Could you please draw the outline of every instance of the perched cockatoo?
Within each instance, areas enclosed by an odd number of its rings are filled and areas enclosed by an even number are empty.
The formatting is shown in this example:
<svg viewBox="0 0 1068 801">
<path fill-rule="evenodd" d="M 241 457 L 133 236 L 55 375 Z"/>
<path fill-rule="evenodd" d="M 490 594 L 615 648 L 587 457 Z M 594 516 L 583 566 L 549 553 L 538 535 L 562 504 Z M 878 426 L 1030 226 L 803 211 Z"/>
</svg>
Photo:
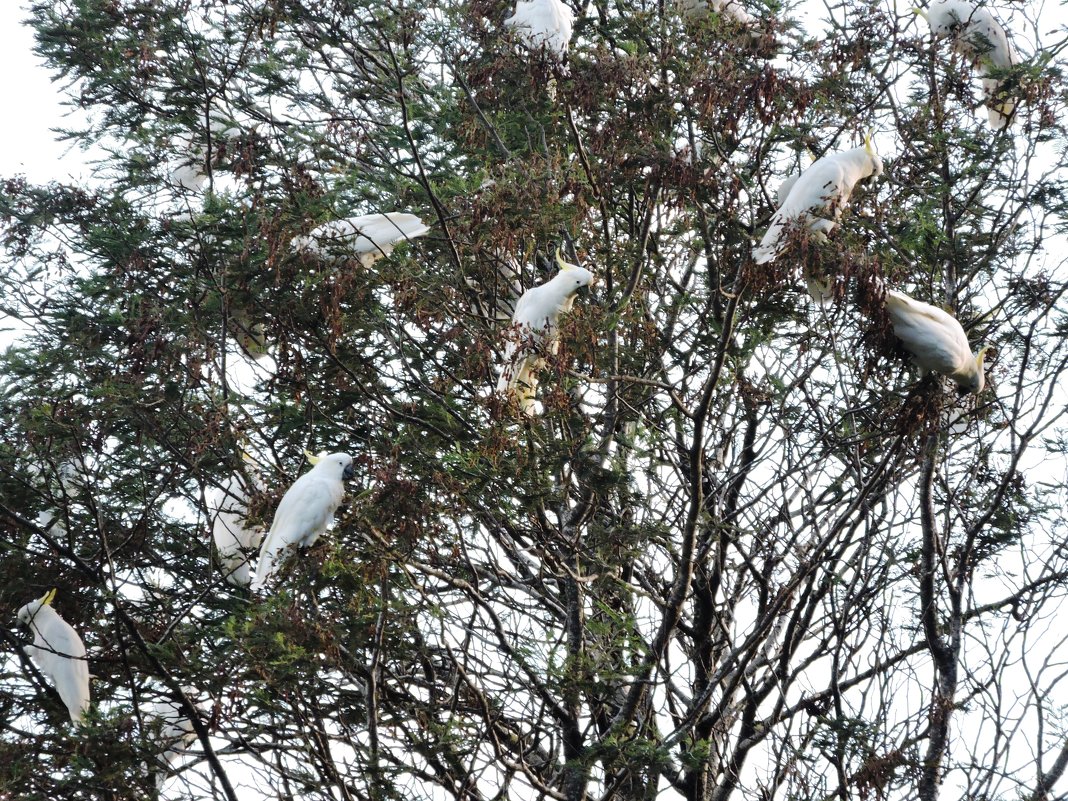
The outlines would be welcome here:
<svg viewBox="0 0 1068 801">
<path fill-rule="evenodd" d="M 160 721 L 159 740 L 161 750 L 158 756 L 159 768 L 156 772 L 157 789 L 162 789 L 168 775 L 174 765 L 198 739 L 193 724 L 186 714 L 180 701 L 167 698 L 145 703 L 142 708 L 148 719 Z M 211 711 L 210 707 L 205 701 L 197 700 L 198 693 L 192 687 L 182 687 L 183 692 L 203 719 L 208 717 Z"/>
<path fill-rule="evenodd" d="M 263 587 L 285 559 L 290 550 L 313 545 L 324 531 L 333 524 L 334 515 L 344 496 L 344 480 L 354 477 L 353 458 L 344 452 L 319 456 L 308 456 L 313 468 L 297 479 L 284 495 L 279 503 L 269 532 L 262 545 L 255 576 L 251 584 L 251 590 L 256 591 Z"/>
<path fill-rule="evenodd" d="M 504 20 L 504 25 L 515 29 L 517 34 L 530 49 L 537 49 L 544 46 L 560 60 L 564 59 L 567 53 L 573 29 L 574 15 L 572 10 L 560 0 L 518 0 L 515 11 L 512 15 Z"/>
<path fill-rule="evenodd" d="M 556 258 L 560 270 L 552 279 L 523 293 L 516 304 L 505 352 L 505 360 L 497 388 L 498 393 L 515 396 L 522 411 L 528 415 L 536 413 L 534 397 L 538 381 L 536 374 L 545 364 L 540 352 L 543 348 L 554 355 L 559 348 L 558 331 L 560 316 L 572 309 L 577 291 L 593 283 L 595 278 L 592 272 L 564 261 L 557 250 Z"/>
<path fill-rule="evenodd" d="M 966 0 L 936 0 L 925 9 L 912 9 L 926 20 L 935 39 L 952 37 L 954 49 L 975 65 L 983 77 L 984 103 L 987 107 L 990 126 L 996 129 L 1003 129 L 1009 124 L 1015 104 L 1011 98 L 999 97 L 1000 80 L 990 76 L 993 70 L 1005 70 L 1020 63 L 1020 57 L 1009 41 L 1004 28 L 997 22 L 988 8 Z"/>
<path fill-rule="evenodd" d="M 293 238 L 291 246 L 294 250 L 311 254 L 321 258 L 332 255 L 343 258 L 351 255 L 357 257 L 364 267 L 369 267 L 378 259 L 389 255 L 397 243 L 423 236 L 430 230 L 417 215 L 398 212 L 365 215 L 328 222 L 315 228 L 305 236 Z"/>
<path fill-rule="evenodd" d="M 38 527 L 48 532 L 51 536 L 58 537 L 62 537 L 66 535 L 67 531 L 56 510 L 41 511 L 37 516 L 36 523 Z"/>
<path fill-rule="evenodd" d="M 259 547 L 264 535 L 263 529 L 257 526 L 249 526 L 246 521 L 248 497 L 245 488 L 245 479 L 239 475 L 233 475 L 222 487 L 210 487 L 205 494 L 205 500 L 212 524 L 213 541 L 218 552 L 222 569 L 228 581 L 235 586 L 248 587 L 251 580 L 251 565 L 252 553 Z"/>
<path fill-rule="evenodd" d="M 812 233 L 825 235 L 834 229 L 857 182 L 870 176 L 879 176 L 883 169 L 882 160 L 875 151 L 869 133 L 863 146 L 827 155 L 817 160 L 804 171 L 790 187 L 784 201 L 772 217 L 771 223 L 760 243 L 752 252 L 757 264 L 769 263 L 781 253 L 783 229 L 792 221 L 803 222 Z"/>
<path fill-rule="evenodd" d="M 174 140 L 176 146 L 184 154 L 170 174 L 170 183 L 187 190 L 197 192 L 201 191 L 207 183 L 209 178 L 208 170 L 209 150 L 206 143 L 202 142 L 201 131 L 177 135 Z M 220 146 L 238 139 L 242 136 L 242 129 L 235 124 L 230 114 L 221 108 L 213 108 L 210 114 L 209 128 L 213 149 L 217 150 Z"/>
<path fill-rule="evenodd" d="M 933 371 L 947 376 L 957 383 L 961 389 L 978 395 L 985 387 L 984 364 L 985 348 L 973 354 L 967 337 L 960 323 L 951 315 L 938 307 L 916 300 L 901 292 L 890 290 L 887 294 L 885 303 L 895 334 L 913 356 L 919 367 L 925 371 Z"/>
<path fill-rule="evenodd" d="M 34 632 L 34 643 L 24 647 L 25 654 L 31 656 L 41 671 L 52 680 L 60 697 L 67 707 L 72 721 L 77 725 L 82 724 L 90 703 L 89 672 L 85 646 L 80 636 L 50 605 L 55 597 L 56 589 L 52 589 L 41 598 L 24 605 L 17 613 L 18 622 L 28 625 Z"/>
<path fill-rule="evenodd" d="M 683 15 L 689 18 L 699 19 L 707 16 L 710 10 L 730 19 L 742 25 L 752 25 L 759 22 L 758 18 L 748 13 L 742 5 L 735 0 L 677 0 L 677 5 Z"/>
</svg>

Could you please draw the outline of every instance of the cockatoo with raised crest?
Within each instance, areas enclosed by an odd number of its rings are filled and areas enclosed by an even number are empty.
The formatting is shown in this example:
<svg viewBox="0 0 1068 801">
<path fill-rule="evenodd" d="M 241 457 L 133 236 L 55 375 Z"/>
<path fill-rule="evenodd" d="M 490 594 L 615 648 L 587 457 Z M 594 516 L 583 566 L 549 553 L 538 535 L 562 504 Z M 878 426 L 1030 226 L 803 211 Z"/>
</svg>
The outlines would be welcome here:
<svg viewBox="0 0 1068 801">
<path fill-rule="evenodd" d="M 875 150 L 869 133 L 863 146 L 826 155 L 816 160 L 792 183 L 784 200 L 773 216 L 768 229 L 753 253 L 755 262 L 759 264 L 771 262 L 781 253 L 784 228 L 792 222 L 803 223 L 813 233 L 826 235 L 835 228 L 855 186 L 860 180 L 872 176 L 879 176 L 883 170 L 882 160 Z"/>
<path fill-rule="evenodd" d="M 251 590 L 256 591 L 263 587 L 284 561 L 290 551 L 302 547 L 311 547 L 323 532 L 333 524 L 334 515 L 344 496 L 344 480 L 352 478 L 355 474 L 352 457 L 344 452 L 318 456 L 307 455 L 313 468 L 298 478 L 283 496 L 276 510 L 270 530 L 261 548 L 255 576 L 251 584 Z"/>
<path fill-rule="evenodd" d="M 959 322 L 951 315 L 938 307 L 916 300 L 901 292 L 891 290 L 887 292 L 885 304 L 894 332 L 922 370 L 937 372 L 950 378 L 964 391 L 979 395 L 985 386 L 984 359 L 987 348 L 982 348 L 977 354 L 973 354 L 967 336 Z"/>
<path fill-rule="evenodd" d="M 1003 129 L 1010 123 L 1015 104 L 1012 99 L 1000 95 L 1001 82 L 992 76 L 992 71 L 1009 69 L 1020 62 L 1020 57 L 1009 41 L 1005 30 L 985 5 L 978 5 L 968 0 L 935 0 L 925 10 L 916 8 L 912 10 L 926 20 L 935 39 L 952 38 L 954 49 L 975 66 L 982 77 L 985 104 L 988 111 L 989 124 L 996 129 Z"/>
<path fill-rule="evenodd" d="M 558 350 L 559 322 L 562 315 L 572 310 L 577 291 L 592 284 L 595 278 L 592 272 L 564 261 L 558 250 L 556 258 L 560 271 L 550 280 L 523 293 L 516 305 L 505 350 L 505 360 L 497 388 L 499 393 L 516 397 L 521 410 L 527 415 L 536 413 L 534 397 L 538 381 L 536 374 L 544 365 L 543 349 L 554 355 Z"/>
<path fill-rule="evenodd" d="M 297 252 L 309 253 L 319 258 L 331 257 L 340 260 L 351 257 L 357 258 L 365 268 L 369 268 L 375 261 L 390 254 L 398 243 L 423 236 L 430 230 L 418 216 L 408 213 L 391 212 L 365 215 L 328 222 L 315 228 L 305 236 L 294 237 L 290 246 Z"/>
<path fill-rule="evenodd" d="M 34 635 L 34 642 L 23 649 L 30 656 L 45 675 L 51 679 L 60 697 L 66 706 L 72 721 L 77 725 L 82 725 L 90 704 L 89 673 L 84 642 L 74 629 L 52 608 L 51 604 L 56 594 L 56 589 L 52 589 L 41 598 L 24 605 L 17 613 L 17 621 L 30 627 Z"/>
</svg>

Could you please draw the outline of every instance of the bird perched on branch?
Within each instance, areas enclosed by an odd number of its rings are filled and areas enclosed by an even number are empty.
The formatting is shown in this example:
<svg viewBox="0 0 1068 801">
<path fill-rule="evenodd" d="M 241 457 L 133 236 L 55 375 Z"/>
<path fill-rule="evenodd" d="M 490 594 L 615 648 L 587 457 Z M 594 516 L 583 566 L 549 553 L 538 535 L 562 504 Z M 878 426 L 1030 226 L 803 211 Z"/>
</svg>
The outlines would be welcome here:
<svg viewBox="0 0 1068 801">
<path fill-rule="evenodd" d="M 80 636 L 51 606 L 57 591 L 53 588 L 41 598 L 25 605 L 17 611 L 17 620 L 30 627 L 34 634 L 34 643 L 24 647 L 25 653 L 31 657 L 43 673 L 51 679 L 73 722 L 78 726 L 83 723 L 90 704 L 89 673 L 85 646 Z"/>
<path fill-rule="evenodd" d="M 595 275 L 588 270 L 564 261 L 558 249 L 556 256 L 559 271 L 552 279 L 523 293 L 516 305 L 505 350 L 505 360 L 497 388 L 498 393 L 516 397 L 522 412 L 529 415 L 536 413 L 534 397 L 538 381 L 536 372 L 544 367 L 545 361 L 541 353 L 543 349 L 552 354 L 557 353 L 559 342 L 559 321 L 562 315 L 572 310 L 577 291 L 594 283 Z"/>
<path fill-rule="evenodd" d="M 951 315 L 938 307 L 916 300 L 901 292 L 890 290 L 886 294 L 885 306 L 893 327 L 894 333 L 902 342 L 922 370 L 940 373 L 954 380 L 963 391 L 979 395 L 985 386 L 984 359 L 987 347 L 982 348 L 977 354 L 973 354 L 967 337 L 960 323 Z"/>
<path fill-rule="evenodd" d="M 753 251 L 754 260 L 759 264 L 771 262 L 782 252 L 784 229 L 792 222 L 802 223 L 813 233 L 824 236 L 835 228 L 855 186 L 860 180 L 872 176 L 879 176 L 883 170 L 882 160 L 875 150 L 869 132 L 863 146 L 830 154 L 818 159 L 805 170 L 790 187 L 784 200 L 773 216 L 769 227 L 758 246 Z"/>
<path fill-rule="evenodd" d="M 271 528 L 261 548 L 255 576 L 251 584 L 251 590 L 256 591 L 263 587 L 293 549 L 312 546 L 322 533 L 334 523 L 334 515 L 344 496 L 344 480 L 352 478 L 355 474 L 352 457 L 343 453 L 316 456 L 306 454 L 313 468 L 298 478 L 283 496 L 276 510 Z"/>
<path fill-rule="evenodd" d="M 744 26 L 749 26 L 758 23 L 759 19 L 747 12 L 743 6 L 736 0 L 677 0 L 677 6 L 684 16 L 690 18 L 702 18 L 707 16 L 711 10 Z"/>
<path fill-rule="evenodd" d="M 529 48 L 534 49 L 544 47 L 561 62 L 566 56 L 573 30 L 574 15 L 571 9 L 559 0 L 518 0 L 515 11 L 512 15 L 504 20 L 505 27 L 514 28 L 517 34 Z"/>
<path fill-rule="evenodd" d="M 159 770 L 155 771 L 157 789 L 162 789 L 168 774 L 176 763 L 198 739 L 192 722 L 187 716 L 183 706 L 179 700 L 166 698 L 146 703 L 143 708 L 148 717 L 159 721 L 159 743 L 162 751 L 158 754 Z M 197 700 L 198 694 L 193 687 L 182 686 L 182 692 L 202 717 L 206 718 L 210 713 L 210 707 L 206 702 Z"/>
<path fill-rule="evenodd" d="M 315 228 L 306 235 L 294 238 L 290 246 L 296 251 L 310 254 L 320 258 L 331 258 L 342 260 L 354 256 L 368 269 L 375 261 L 390 254 L 398 243 L 423 236 L 430 230 L 418 216 L 408 213 L 391 212 L 365 215 L 328 222 Z"/>
<path fill-rule="evenodd" d="M 211 519 L 213 539 L 226 580 L 235 586 L 248 587 L 251 580 L 251 554 L 259 547 L 264 535 L 263 529 L 257 526 L 249 526 L 246 521 L 248 496 L 244 476 L 236 474 L 220 487 L 210 487 L 205 493 L 206 505 Z M 243 459 L 249 463 L 250 457 L 243 453 Z"/>
<path fill-rule="evenodd" d="M 1003 129 L 1010 123 L 1016 102 L 1004 92 L 1001 81 L 993 76 L 995 71 L 1008 69 L 1020 63 L 1020 57 L 1009 41 L 1006 32 L 987 7 L 965 0 L 935 0 L 925 10 L 914 7 L 913 12 L 924 18 L 936 40 L 951 37 L 954 49 L 973 64 L 981 74 L 985 105 L 988 111 L 989 124 L 996 129 Z"/>
</svg>

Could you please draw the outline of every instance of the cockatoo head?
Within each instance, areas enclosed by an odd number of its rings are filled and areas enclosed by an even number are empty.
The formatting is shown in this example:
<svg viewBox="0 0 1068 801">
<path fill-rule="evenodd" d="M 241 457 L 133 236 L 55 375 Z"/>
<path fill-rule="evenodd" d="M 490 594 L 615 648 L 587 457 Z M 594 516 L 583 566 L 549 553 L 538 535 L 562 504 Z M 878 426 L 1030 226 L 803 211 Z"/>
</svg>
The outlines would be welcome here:
<svg viewBox="0 0 1068 801">
<path fill-rule="evenodd" d="M 872 132 L 870 131 L 865 135 L 864 144 L 865 152 L 871 162 L 872 169 L 871 176 L 876 177 L 880 176 L 883 172 L 883 162 L 874 147 L 872 140 Z"/>
<path fill-rule="evenodd" d="M 38 613 L 43 606 L 49 606 L 56 595 L 56 589 L 54 588 L 41 598 L 24 605 L 17 613 L 18 622 L 28 625 Z"/>
<path fill-rule="evenodd" d="M 315 455 L 305 451 L 306 458 L 313 466 L 313 470 L 326 472 L 340 480 L 352 479 L 355 475 L 352 457 L 345 453 L 338 453 L 328 454 L 322 453 Z"/>
<path fill-rule="evenodd" d="M 565 283 L 565 288 L 569 290 L 567 294 L 573 294 L 581 289 L 592 285 L 596 279 L 594 273 L 579 266 L 565 262 L 557 249 L 556 258 L 560 271 L 557 277 Z"/>
<path fill-rule="evenodd" d="M 983 346 L 975 357 L 975 370 L 974 374 L 970 375 L 967 382 L 959 384 L 959 389 L 961 394 L 971 393 L 977 395 L 981 393 L 985 386 L 985 375 L 984 360 L 986 352 L 991 349 L 989 346 Z"/>
</svg>

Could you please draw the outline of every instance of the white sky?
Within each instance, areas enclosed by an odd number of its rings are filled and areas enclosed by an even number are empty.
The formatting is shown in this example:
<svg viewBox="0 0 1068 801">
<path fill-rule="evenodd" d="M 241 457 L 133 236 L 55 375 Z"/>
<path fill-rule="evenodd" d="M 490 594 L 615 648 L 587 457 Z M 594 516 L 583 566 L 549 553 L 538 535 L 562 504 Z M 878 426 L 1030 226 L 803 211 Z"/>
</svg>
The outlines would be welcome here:
<svg viewBox="0 0 1068 801">
<path fill-rule="evenodd" d="M 52 84 L 41 60 L 32 52 L 34 42 L 31 30 L 21 22 L 29 16 L 20 0 L 1 0 L 0 5 L 0 72 L 5 78 L 0 84 L 0 108 L 7 109 L 7 124 L 0 128 L 0 177 L 10 177 L 17 173 L 26 174 L 32 182 L 39 183 L 87 173 L 84 154 L 77 148 L 57 141 L 50 128 L 62 124 L 67 109 L 60 104 L 60 84 Z"/>
</svg>

